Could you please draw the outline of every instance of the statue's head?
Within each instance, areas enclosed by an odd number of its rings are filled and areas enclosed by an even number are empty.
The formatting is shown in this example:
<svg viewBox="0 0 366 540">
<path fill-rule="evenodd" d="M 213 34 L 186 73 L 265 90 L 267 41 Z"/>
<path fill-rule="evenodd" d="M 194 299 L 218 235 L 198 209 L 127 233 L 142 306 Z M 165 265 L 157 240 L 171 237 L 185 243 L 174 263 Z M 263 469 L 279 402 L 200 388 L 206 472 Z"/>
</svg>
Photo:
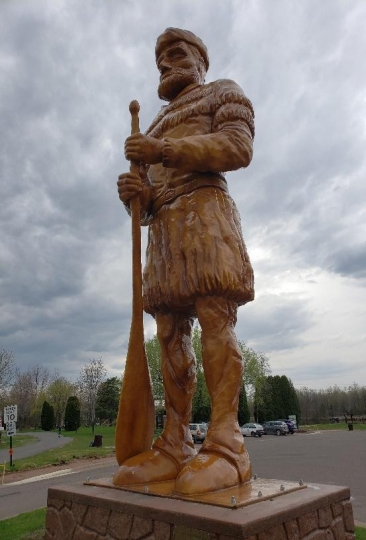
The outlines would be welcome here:
<svg viewBox="0 0 366 540">
<path fill-rule="evenodd" d="M 202 40 L 189 31 L 176 28 L 168 28 L 158 37 L 155 50 L 156 61 L 160 74 L 160 83 L 158 89 L 158 94 L 160 98 L 167 101 L 171 101 L 185 88 L 193 83 L 203 84 L 209 65 L 209 61 L 207 49 Z"/>
</svg>

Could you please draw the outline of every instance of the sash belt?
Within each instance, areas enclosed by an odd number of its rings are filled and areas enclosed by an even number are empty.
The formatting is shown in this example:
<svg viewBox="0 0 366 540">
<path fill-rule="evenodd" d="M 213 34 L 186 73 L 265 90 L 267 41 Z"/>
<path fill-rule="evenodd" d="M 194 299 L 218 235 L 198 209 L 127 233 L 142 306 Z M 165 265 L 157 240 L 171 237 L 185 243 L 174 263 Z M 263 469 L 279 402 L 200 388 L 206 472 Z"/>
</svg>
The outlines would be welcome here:
<svg viewBox="0 0 366 540">
<path fill-rule="evenodd" d="M 151 208 L 151 213 L 154 214 L 164 205 L 174 200 L 180 196 L 186 194 L 190 193 L 200 188 L 205 187 L 213 187 L 218 188 L 227 193 L 228 193 L 227 181 L 220 177 L 214 178 L 206 177 L 201 177 L 184 184 L 167 190 L 158 197 L 154 202 Z"/>
</svg>

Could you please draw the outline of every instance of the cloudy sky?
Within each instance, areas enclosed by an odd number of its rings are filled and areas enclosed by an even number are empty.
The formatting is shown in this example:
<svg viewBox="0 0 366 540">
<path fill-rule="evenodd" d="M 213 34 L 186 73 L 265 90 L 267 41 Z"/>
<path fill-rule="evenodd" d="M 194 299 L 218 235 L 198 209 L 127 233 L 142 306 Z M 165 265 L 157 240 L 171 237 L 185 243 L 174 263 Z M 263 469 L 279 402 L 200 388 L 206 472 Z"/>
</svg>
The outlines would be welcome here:
<svg viewBox="0 0 366 540">
<path fill-rule="evenodd" d="M 111 377 L 122 373 L 130 326 L 131 300 L 130 222 L 116 193 L 117 176 L 128 169 L 122 149 L 130 130 L 129 101 L 137 98 L 141 105 L 140 124 L 144 130 L 161 107 L 156 91 L 158 79 L 154 56 L 155 39 L 168 25 L 190 29 L 202 38 L 209 50 L 211 63 L 206 82 L 228 77 L 238 82 L 252 101 L 256 112 L 256 135 L 253 161 L 248 169 L 228 174 L 229 187 L 241 213 L 244 235 L 256 276 L 256 300 L 240 309 L 236 335 L 249 346 L 268 355 L 273 373 L 288 375 L 296 387 L 324 388 L 331 385 L 366 384 L 366 71 L 363 66 L 366 52 L 365 0 L 224 0 L 97 0 L 0 1 L 0 269 L 0 349 L 12 350 L 21 370 L 40 363 L 74 380 L 83 364 L 94 358 L 102 358 Z M 154 319 L 146 316 L 145 331 L 148 338 L 155 333 Z"/>
</svg>

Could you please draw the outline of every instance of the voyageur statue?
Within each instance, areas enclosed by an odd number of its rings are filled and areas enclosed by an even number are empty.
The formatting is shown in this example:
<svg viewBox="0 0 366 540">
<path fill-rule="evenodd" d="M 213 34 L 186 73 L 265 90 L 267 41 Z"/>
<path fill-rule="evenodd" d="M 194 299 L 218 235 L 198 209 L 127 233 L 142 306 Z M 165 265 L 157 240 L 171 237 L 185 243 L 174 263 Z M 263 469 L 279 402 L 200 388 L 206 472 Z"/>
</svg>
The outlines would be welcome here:
<svg viewBox="0 0 366 540">
<path fill-rule="evenodd" d="M 203 42 L 190 31 L 168 27 L 156 40 L 156 61 L 160 74 L 159 97 L 169 102 L 157 116 L 145 134 L 137 133 L 127 138 L 125 145 L 125 158 L 140 163 L 139 175 L 131 172 L 120 175 L 118 182 L 119 197 L 128 209 L 131 198 L 139 196 L 141 204 L 141 223 L 149 227 L 146 261 L 143 277 L 144 309 L 155 318 L 161 348 L 167 422 L 164 430 L 150 450 L 127 459 L 120 467 L 114 478 L 114 484 L 126 485 L 175 480 L 175 492 L 187 495 L 205 493 L 247 482 L 251 474 L 250 462 L 237 421 L 238 402 L 243 369 L 241 356 L 234 331 L 238 307 L 254 299 L 253 272 L 243 239 L 238 211 L 228 192 L 225 172 L 248 166 L 252 159 L 254 131 L 254 113 L 251 103 L 237 84 L 231 80 L 220 80 L 205 84 L 205 78 L 209 65 L 208 52 Z M 212 404 L 212 414 L 206 438 L 197 454 L 189 430 L 193 392 L 195 388 L 195 359 L 191 341 L 192 324 L 196 317 L 201 325 L 203 364 L 206 381 Z"/>
</svg>

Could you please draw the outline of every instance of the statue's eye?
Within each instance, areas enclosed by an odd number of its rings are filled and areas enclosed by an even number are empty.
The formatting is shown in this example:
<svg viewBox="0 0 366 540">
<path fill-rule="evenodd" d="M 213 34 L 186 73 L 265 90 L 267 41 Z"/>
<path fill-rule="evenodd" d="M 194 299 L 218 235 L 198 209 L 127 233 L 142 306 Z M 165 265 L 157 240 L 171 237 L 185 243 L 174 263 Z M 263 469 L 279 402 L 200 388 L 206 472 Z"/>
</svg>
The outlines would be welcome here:
<svg viewBox="0 0 366 540">
<path fill-rule="evenodd" d="M 179 59 L 185 57 L 186 55 L 185 51 L 181 50 L 183 49 L 172 49 L 169 53 L 169 57 L 172 59 Z"/>
</svg>

